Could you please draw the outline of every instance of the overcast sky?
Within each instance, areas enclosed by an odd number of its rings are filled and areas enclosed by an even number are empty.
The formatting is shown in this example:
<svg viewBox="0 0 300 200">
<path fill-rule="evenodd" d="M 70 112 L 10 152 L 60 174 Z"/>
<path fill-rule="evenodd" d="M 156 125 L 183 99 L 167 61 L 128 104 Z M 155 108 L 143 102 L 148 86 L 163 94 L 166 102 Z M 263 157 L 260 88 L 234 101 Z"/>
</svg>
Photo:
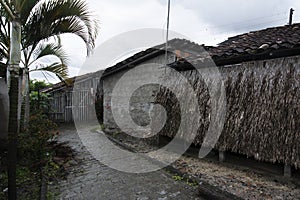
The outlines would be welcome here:
<svg viewBox="0 0 300 200">
<path fill-rule="evenodd" d="M 288 24 L 289 12 L 290 7 L 295 9 L 294 18 L 295 23 L 300 22 L 300 0 L 211 0 L 207 1 L 193 0 L 171 0 L 170 29 L 186 36 L 195 42 L 208 45 L 216 45 L 230 37 L 238 34 L 270 27 Z M 117 35 L 125 32 L 143 28 L 157 28 L 166 29 L 167 5 L 167 0 L 86 0 L 94 14 L 99 21 L 100 30 L 97 42 L 97 46 Z M 85 47 L 82 41 L 75 36 L 68 35 L 63 38 L 63 44 L 70 58 L 70 77 L 75 76 L 86 59 L 85 51 Z M 42 77 L 36 74 L 32 74 L 32 78 Z M 48 81 L 55 82 L 50 77 Z"/>
</svg>

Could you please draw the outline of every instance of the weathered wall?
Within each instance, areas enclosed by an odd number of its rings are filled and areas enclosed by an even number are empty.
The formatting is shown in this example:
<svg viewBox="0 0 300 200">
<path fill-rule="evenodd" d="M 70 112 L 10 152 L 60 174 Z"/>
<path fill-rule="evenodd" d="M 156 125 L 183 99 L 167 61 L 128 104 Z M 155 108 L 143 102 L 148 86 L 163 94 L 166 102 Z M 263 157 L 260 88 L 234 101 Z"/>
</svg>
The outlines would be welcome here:
<svg viewBox="0 0 300 200">
<path fill-rule="evenodd" d="M 51 119 L 57 122 L 73 122 L 75 116 L 77 121 L 87 121 L 94 117 L 91 110 L 96 109 L 95 104 L 96 100 L 100 101 L 103 95 L 102 88 L 102 83 L 103 82 L 99 81 L 102 73 L 97 71 L 88 78 L 81 80 L 76 81 L 75 88 L 76 86 L 75 94 L 72 87 L 63 87 L 56 90 L 50 92 L 52 98 L 50 108 L 50 113 Z M 102 109 L 102 106 L 97 106 L 97 109 Z M 75 112 L 72 111 L 75 110 Z"/>
<path fill-rule="evenodd" d="M 126 117 L 132 117 L 133 121 L 137 124 L 141 126 L 147 126 L 150 122 L 150 118 L 149 114 L 153 106 L 153 102 L 155 101 L 155 95 L 159 89 L 158 85 L 152 85 L 147 85 L 142 87 L 135 91 L 131 97 L 130 102 L 130 112 L 131 116 L 123 116 Z M 123 70 L 106 77 L 103 80 L 104 105 L 104 124 L 106 128 L 114 129 L 119 128 L 115 122 L 114 117 L 112 113 L 111 106 L 111 99 L 113 90 L 116 84 L 123 75 L 130 70 Z M 165 64 L 165 56 L 161 55 L 149 60 L 144 62 L 135 67 L 138 67 L 144 64 L 152 64 L 150 63 Z M 130 73 L 131 79 L 130 81 L 136 81 L 140 78 L 140 74 Z M 168 60 L 170 63 L 175 61 L 175 56 L 170 53 Z M 124 83 L 124 87 L 129 87 L 130 83 Z M 165 70 L 161 68 L 162 72 Z M 148 73 L 146 70 L 144 73 Z M 121 110 L 123 108 L 118 108 Z"/>
<path fill-rule="evenodd" d="M 300 60 L 300 56 L 261 61 L 249 62 L 230 66 L 220 67 L 220 71 L 223 77 L 225 82 L 227 105 L 226 121 L 220 138 L 216 147 L 217 149 L 240 153 L 264 161 L 290 164 L 298 168 L 300 167 Z M 197 137 L 193 143 L 201 145 L 209 125 L 210 101 L 209 93 L 202 77 L 195 70 L 182 72 L 182 74 L 189 79 L 198 95 L 201 116 L 200 119 L 200 125 Z M 163 88 L 159 91 L 156 101 L 166 107 L 168 114 L 168 120 L 166 125 L 160 134 L 172 137 L 176 134 L 180 120 L 180 111 L 178 102 L 171 92 Z M 180 88 L 180 79 L 176 74 L 171 74 L 169 80 Z M 185 87 L 180 89 L 185 96 Z"/>
</svg>

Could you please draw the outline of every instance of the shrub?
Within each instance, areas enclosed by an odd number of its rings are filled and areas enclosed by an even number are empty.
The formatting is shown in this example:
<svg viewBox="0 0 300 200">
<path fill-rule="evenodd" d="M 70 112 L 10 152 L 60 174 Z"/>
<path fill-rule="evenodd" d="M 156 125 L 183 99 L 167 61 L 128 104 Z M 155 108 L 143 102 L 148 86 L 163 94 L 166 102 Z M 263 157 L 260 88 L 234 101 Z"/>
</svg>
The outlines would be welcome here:
<svg viewBox="0 0 300 200">
<path fill-rule="evenodd" d="M 33 165 L 38 165 L 43 164 L 49 155 L 49 151 L 48 142 L 52 139 L 57 128 L 56 124 L 49 120 L 45 114 L 38 113 L 30 117 L 28 129 L 19 135 L 19 155 L 26 158 L 27 162 L 33 163 Z"/>
</svg>

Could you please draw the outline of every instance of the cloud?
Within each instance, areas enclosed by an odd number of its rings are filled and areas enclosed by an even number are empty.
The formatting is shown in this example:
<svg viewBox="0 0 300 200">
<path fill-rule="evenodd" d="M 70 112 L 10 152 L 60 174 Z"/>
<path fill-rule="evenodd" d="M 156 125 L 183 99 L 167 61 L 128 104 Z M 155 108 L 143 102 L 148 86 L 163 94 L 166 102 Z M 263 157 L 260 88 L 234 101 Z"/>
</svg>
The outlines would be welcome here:
<svg viewBox="0 0 300 200">
<path fill-rule="evenodd" d="M 120 1 L 121 0 L 114 1 L 104 0 L 100 1 L 92 0 L 88 0 L 89 4 L 93 5 L 92 8 L 98 16 L 100 23 L 100 35 L 97 43 L 98 45 L 118 34 L 128 31 L 143 28 L 158 28 L 165 29 L 166 25 L 167 9 L 165 3 L 167 1 L 157 0 L 146 0 L 140 1 L 136 0 Z M 220 37 L 208 29 L 209 23 L 200 17 L 196 9 L 191 10 L 186 1 L 186 4 L 178 3 L 172 4 L 170 27 L 171 30 L 178 32 L 186 36 L 199 43 L 216 44 L 224 39 L 224 34 L 219 34 Z M 199 2 L 197 1 L 191 0 L 188 2 Z M 162 32 L 162 37 L 165 37 L 163 30 Z"/>
<path fill-rule="evenodd" d="M 248 27 L 259 28 L 273 24 L 279 23 L 284 24 L 288 22 L 288 12 L 291 7 L 298 9 L 299 3 L 295 0 L 266 0 L 268 1 L 254 0 L 249 1 L 243 0 L 213 0 L 202 2 L 204 1 L 186 0 L 175 0 L 174 2 L 187 8 L 196 13 L 202 19 L 219 29 L 224 31 L 241 30 L 246 31 L 250 29 Z"/>
<path fill-rule="evenodd" d="M 209 1 L 189 0 L 171 0 L 171 21 L 170 25 L 171 29 L 187 36 L 200 43 L 210 44 L 216 44 L 224 40 L 228 36 L 252 30 L 256 30 L 268 27 L 287 24 L 288 20 L 289 9 L 293 6 L 296 10 L 295 17 L 295 21 L 300 20 L 300 15 L 296 14 L 298 9 L 300 14 L 300 2 L 296 0 L 265 0 L 267 1 L 253 0 L 249 1 L 243 0 L 213 0 Z M 104 0 L 100 1 L 94 0 L 87 0 L 91 6 L 96 12 L 99 17 L 101 30 L 98 44 L 106 40 L 111 37 L 123 32 L 141 28 L 165 28 L 166 22 L 167 0 L 129 0 L 125 1 L 117 0 Z"/>
</svg>

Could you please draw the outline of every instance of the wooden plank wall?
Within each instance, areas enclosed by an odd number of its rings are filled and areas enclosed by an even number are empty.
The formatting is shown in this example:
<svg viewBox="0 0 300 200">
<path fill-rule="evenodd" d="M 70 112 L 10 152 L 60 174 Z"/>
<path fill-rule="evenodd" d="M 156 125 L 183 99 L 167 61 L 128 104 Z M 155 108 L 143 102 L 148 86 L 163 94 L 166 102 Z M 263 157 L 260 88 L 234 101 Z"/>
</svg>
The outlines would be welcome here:
<svg viewBox="0 0 300 200">
<path fill-rule="evenodd" d="M 64 87 L 50 93 L 53 99 L 51 102 L 51 107 L 50 116 L 53 121 L 57 122 L 68 123 L 73 122 L 74 118 L 78 121 L 86 121 L 90 120 L 93 116 L 92 115 L 92 109 L 95 109 L 95 103 L 96 97 L 102 97 L 102 94 L 99 95 L 99 91 L 102 91 L 102 82 L 98 76 L 95 75 L 91 77 L 82 81 L 76 82 L 76 90 L 73 91 L 73 88 L 68 88 Z"/>
</svg>

